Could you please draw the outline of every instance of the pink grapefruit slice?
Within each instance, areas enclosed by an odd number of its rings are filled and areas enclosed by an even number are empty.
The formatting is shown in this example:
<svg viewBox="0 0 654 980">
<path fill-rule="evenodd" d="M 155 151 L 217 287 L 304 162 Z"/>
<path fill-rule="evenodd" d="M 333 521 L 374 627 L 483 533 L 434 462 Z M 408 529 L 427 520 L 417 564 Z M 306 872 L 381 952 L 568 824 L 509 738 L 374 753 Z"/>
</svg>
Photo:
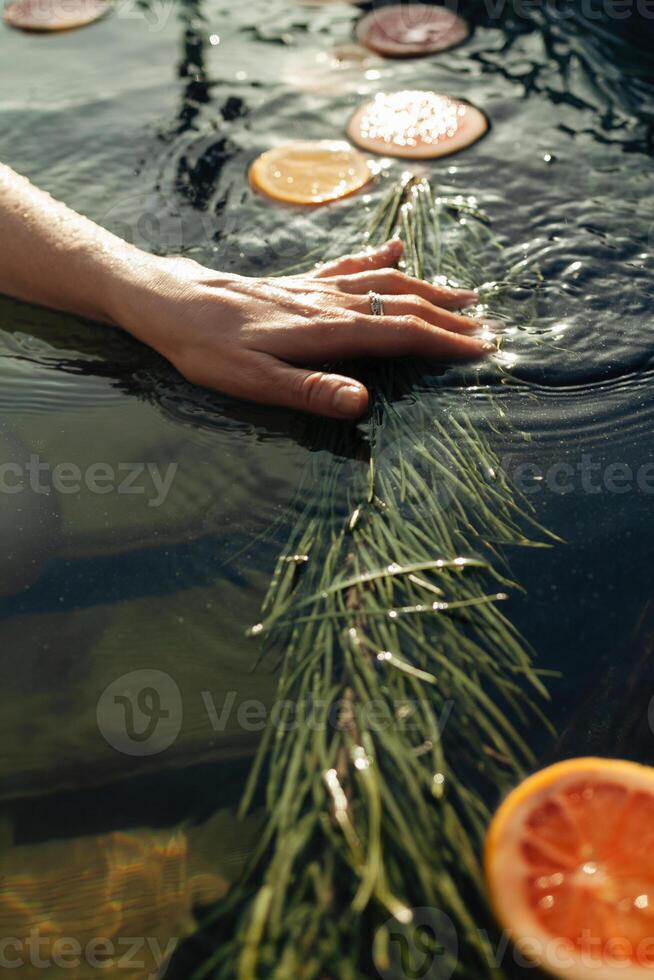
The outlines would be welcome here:
<svg viewBox="0 0 654 980">
<path fill-rule="evenodd" d="M 408 57 L 437 53 L 453 47 L 463 42 L 469 36 L 469 27 L 463 19 L 445 7 L 417 3 L 386 6 L 375 9 L 361 19 L 358 23 L 356 33 L 361 44 L 387 57 Z"/>
<path fill-rule="evenodd" d="M 480 139 L 488 129 L 488 121 L 481 111 L 468 103 L 429 91 L 407 90 L 388 94 L 380 93 L 372 100 L 361 105 L 351 118 L 347 128 L 348 137 L 360 148 L 385 156 L 425 159 L 445 156 L 463 149 Z"/>
<path fill-rule="evenodd" d="M 522 953 L 551 973 L 567 980 L 641 980 L 654 977 L 654 768 L 624 761 L 581 757 L 553 765 L 527 779 L 504 800 L 491 823 L 485 847 L 485 869 L 492 904 L 499 921 Z"/>
<path fill-rule="evenodd" d="M 9 26 L 26 31 L 37 32 L 58 32 L 83 27 L 96 21 L 107 14 L 111 9 L 111 3 L 106 0 L 16 0 L 4 10 L 4 20 Z"/>
</svg>

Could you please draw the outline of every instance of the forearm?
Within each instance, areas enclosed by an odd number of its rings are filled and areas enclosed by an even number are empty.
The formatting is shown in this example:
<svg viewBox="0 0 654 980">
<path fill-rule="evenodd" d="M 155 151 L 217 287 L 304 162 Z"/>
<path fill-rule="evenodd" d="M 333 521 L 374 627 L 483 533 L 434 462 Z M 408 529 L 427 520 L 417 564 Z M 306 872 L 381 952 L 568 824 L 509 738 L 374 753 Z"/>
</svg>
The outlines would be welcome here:
<svg viewBox="0 0 654 980">
<path fill-rule="evenodd" d="M 0 292 L 27 301 L 66 311 L 108 323 L 116 323 L 116 293 L 138 277 L 140 268 L 151 262 L 152 258 L 55 200 L 4 165 L 0 164 Z"/>
</svg>

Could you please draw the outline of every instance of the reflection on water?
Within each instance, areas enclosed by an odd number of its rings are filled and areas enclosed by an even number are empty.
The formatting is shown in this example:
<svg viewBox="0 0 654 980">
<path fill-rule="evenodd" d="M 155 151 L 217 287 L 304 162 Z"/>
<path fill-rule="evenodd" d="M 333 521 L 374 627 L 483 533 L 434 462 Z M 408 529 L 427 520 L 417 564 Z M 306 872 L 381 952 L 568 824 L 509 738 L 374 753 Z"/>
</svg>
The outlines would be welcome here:
<svg viewBox="0 0 654 980">
<path fill-rule="evenodd" d="M 228 810 L 221 810 L 206 825 L 163 831 L 133 830 L 16 847 L 0 856 L 0 931 L 3 937 L 3 969 L 20 968 L 20 976 L 32 980 L 42 976 L 66 976 L 78 980 L 97 976 L 143 980 L 162 973 L 179 943 L 198 928 L 193 910 L 224 898 L 255 842 L 256 822 L 242 824 Z"/>
<path fill-rule="evenodd" d="M 0 157 L 76 208 L 151 251 L 183 253 L 212 266 L 254 275 L 308 264 L 358 243 L 369 212 L 384 192 L 384 182 L 333 207 L 311 211 L 277 207 L 249 190 L 244 174 L 255 155 L 286 138 L 338 138 L 354 108 L 377 91 L 424 87 L 468 99 L 488 113 L 493 129 L 480 145 L 428 169 L 443 193 L 473 195 L 490 215 L 504 252 L 484 251 L 485 277 L 490 283 L 511 266 L 539 286 L 537 336 L 508 323 L 504 350 L 513 360 L 512 376 L 499 385 L 495 368 L 482 374 L 502 409 L 525 437 L 513 444 L 498 436 L 497 453 L 542 474 L 532 498 L 540 521 L 566 538 L 566 546 L 513 560 L 526 597 L 512 600 L 511 616 L 538 649 L 541 666 L 564 671 L 553 687 L 552 719 L 558 724 L 580 711 L 561 752 L 585 751 L 583 731 L 593 729 L 593 751 L 610 753 L 617 738 L 615 723 L 598 724 L 631 697 L 630 672 L 640 681 L 638 741 L 622 738 L 620 752 L 652 760 L 654 748 L 646 722 L 649 675 L 642 662 L 645 640 L 624 643 L 652 595 L 650 493 L 632 480 L 617 489 L 605 476 L 616 463 L 636 470 L 652 461 L 653 355 L 651 322 L 654 225 L 651 152 L 654 99 L 650 56 L 612 23 L 561 16 L 546 5 L 520 18 L 505 4 L 495 20 L 481 2 L 464 5 L 475 31 L 468 43 L 433 60 L 351 64 L 333 89 L 298 83 L 298 64 L 323 74 L 327 52 L 350 41 L 358 9 L 346 4 L 306 7 L 284 0 L 238 6 L 199 1 L 157 6 L 157 17 L 116 15 L 84 32 L 46 38 L 3 32 Z M 0 570 L 0 632 L 5 696 L 0 744 L 0 794 L 11 812 L 24 815 L 21 843 L 6 858 L 19 876 L 29 853 L 35 881 L 60 844 L 33 844 L 61 834 L 73 817 L 87 847 L 108 851 L 94 837 L 121 828 L 136 849 L 146 846 L 132 827 L 160 824 L 173 796 L 191 818 L 215 797 L 228 760 L 250 758 L 260 736 L 239 721 L 239 703 L 270 704 L 275 678 L 255 667 L 257 647 L 245 639 L 292 511 L 293 491 L 311 453 L 326 451 L 307 437 L 304 420 L 193 389 L 159 358 L 115 331 L 4 300 L 0 302 L 0 444 L 17 480 L 34 455 L 50 469 L 65 463 L 79 471 L 78 488 L 54 486 L 0 494 L 3 561 Z M 163 672 L 179 692 L 182 713 L 167 719 L 158 753 L 136 755 L 116 746 L 122 715 L 103 732 L 97 705 L 115 682 L 127 677 L 117 696 L 133 708 L 137 731 L 146 732 L 156 701 L 139 701 L 137 672 Z M 98 493 L 85 478 L 96 463 L 112 469 L 135 463 L 176 472 L 165 498 L 153 507 L 154 492 Z M 437 385 L 457 389 L 472 420 L 488 414 L 488 394 L 460 368 L 445 371 Z M 625 690 L 594 704 L 598 671 L 615 661 L 619 650 Z M 565 493 L 551 472 L 563 464 L 574 471 Z M 578 473 L 589 454 L 595 475 L 591 490 Z M 423 383 L 436 401 L 440 391 L 427 376 Z M 100 870 L 87 880 L 94 889 L 105 878 Z M 233 708 L 216 720 L 231 695 Z M 248 766 L 237 763 L 238 782 Z"/>
</svg>

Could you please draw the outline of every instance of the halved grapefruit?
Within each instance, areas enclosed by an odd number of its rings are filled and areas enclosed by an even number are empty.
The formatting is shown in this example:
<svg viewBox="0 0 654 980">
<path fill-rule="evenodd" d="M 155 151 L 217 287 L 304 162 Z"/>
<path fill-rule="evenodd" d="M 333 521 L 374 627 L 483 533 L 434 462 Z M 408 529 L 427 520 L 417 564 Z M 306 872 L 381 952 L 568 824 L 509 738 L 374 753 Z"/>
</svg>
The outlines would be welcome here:
<svg viewBox="0 0 654 980">
<path fill-rule="evenodd" d="M 519 953 L 566 980 L 654 979 L 654 768 L 624 761 L 595 758 L 579 758 L 555 764 L 528 778 L 507 797 L 492 820 L 486 840 L 485 869 L 492 904 L 500 924 L 507 930 Z"/>
</svg>

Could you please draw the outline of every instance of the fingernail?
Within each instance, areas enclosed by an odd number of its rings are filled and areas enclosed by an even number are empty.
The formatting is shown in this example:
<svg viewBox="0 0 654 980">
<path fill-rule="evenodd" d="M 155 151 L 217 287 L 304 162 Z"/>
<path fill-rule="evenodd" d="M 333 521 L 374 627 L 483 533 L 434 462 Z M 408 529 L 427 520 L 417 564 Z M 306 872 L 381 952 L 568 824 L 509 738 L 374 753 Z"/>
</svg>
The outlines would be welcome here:
<svg viewBox="0 0 654 980">
<path fill-rule="evenodd" d="M 482 344 L 482 348 L 485 352 L 489 352 L 494 351 L 497 349 L 495 344 L 490 342 L 483 342 Z"/>
<path fill-rule="evenodd" d="M 477 294 L 463 291 L 454 291 L 454 297 L 457 301 L 460 309 L 462 309 L 470 307 L 479 303 L 479 298 Z"/>
<path fill-rule="evenodd" d="M 333 397 L 333 408 L 340 414 L 351 416 L 360 414 L 363 408 L 363 388 L 352 385 L 346 385 L 338 388 Z"/>
</svg>

